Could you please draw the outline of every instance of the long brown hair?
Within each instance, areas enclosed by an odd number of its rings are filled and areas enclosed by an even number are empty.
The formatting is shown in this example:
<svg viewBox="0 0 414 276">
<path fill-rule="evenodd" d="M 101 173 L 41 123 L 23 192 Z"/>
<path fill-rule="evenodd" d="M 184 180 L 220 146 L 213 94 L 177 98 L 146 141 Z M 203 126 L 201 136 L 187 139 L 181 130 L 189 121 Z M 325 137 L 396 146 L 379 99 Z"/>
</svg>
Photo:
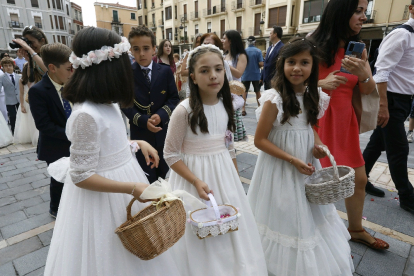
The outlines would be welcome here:
<svg viewBox="0 0 414 276">
<path fill-rule="evenodd" d="M 212 37 L 212 38 L 214 41 L 214 45 L 218 47 L 221 50 L 223 50 L 223 45 L 220 38 L 214 33 L 205 33 L 205 34 L 201 36 L 200 43 L 200 45 L 202 45 L 207 37 Z"/>
<path fill-rule="evenodd" d="M 166 39 L 162 40 L 158 47 L 158 51 L 157 55 L 159 59 L 160 58 L 164 55 L 163 48 L 165 43 L 168 42 L 170 43 L 171 47 L 171 51 L 169 55 L 168 56 L 169 61 L 170 65 L 171 65 L 175 64 L 173 54 L 172 44 L 170 40 Z"/>
<path fill-rule="evenodd" d="M 22 80 L 22 84 L 25 85 L 29 82 L 29 73 L 30 75 L 29 68 L 29 62 L 25 63 L 23 68 L 21 80 Z M 40 81 L 42 79 L 42 75 L 36 70 L 34 70 L 34 83 L 36 83 Z"/>
<path fill-rule="evenodd" d="M 283 111 L 284 113 L 282 119 L 281 124 L 288 122 L 289 118 L 297 116 L 299 114 L 300 106 L 290 82 L 289 82 L 284 73 L 284 65 L 286 59 L 302 52 L 308 51 L 312 57 L 313 62 L 311 74 L 307 80 L 306 79 L 307 90 L 304 94 L 303 104 L 305 109 L 307 112 L 307 122 L 313 126 L 317 124 L 317 117 L 319 113 L 319 94 L 318 90 L 319 60 L 317 53 L 317 49 L 307 38 L 292 38 L 280 51 L 276 65 L 276 73 L 272 80 L 272 87 L 276 89 L 281 96 L 283 101 Z"/>
<path fill-rule="evenodd" d="M 202 100 L 200 95 L 198 86 L 196 85 L 191 77 L 188 78 L 190 92 L 189 103 L 190 107 L 192 110 L 188 119 L 189 124 L 193 133 L 197 134 L 196 130 L 197 126 L 199 126 L 201 133 L 209 133 L 208 126 L 208 122 L 206 117 L 204 111 Z M 228 116 L 227 129 L 234 132 L 236 128 L 234 121 L 234 113 L 231 94 L 228 80 L 224 76 L 224 82 L 223 86 L 217 95 L 218 98 L 222 98 L 225 109 Z M 214 53 L 220 56 L 222 60 L 224 67 L 224 62 L 221 53 L 217 49 L 209 48 L 200 48 L 191 58 L 189 62 L 189 75 L 194 73 L 196 63 L 199 58 L 204 54 L 210 52 Z"/>
</svg>

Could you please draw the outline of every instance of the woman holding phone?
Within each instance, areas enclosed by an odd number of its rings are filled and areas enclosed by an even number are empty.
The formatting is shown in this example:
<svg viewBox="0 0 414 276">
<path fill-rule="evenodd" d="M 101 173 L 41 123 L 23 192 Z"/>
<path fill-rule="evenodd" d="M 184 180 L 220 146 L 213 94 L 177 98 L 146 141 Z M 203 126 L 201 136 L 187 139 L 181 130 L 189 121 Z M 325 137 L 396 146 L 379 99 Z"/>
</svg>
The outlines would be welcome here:
<svg viewBox="0 0 414 276">
<path fill-rule="evenodd" d="M 360 41 L 359 35 L 363 22 L 367 20 L 365 13 L 368 5 L 368 0 L 331 0 L 327 5 L 322 16 L 320 24 L 311 37 L 323 55 L 319 73 L 319 86 L 332 98 L 323 118 L 319 120 L 317 131 L 323 143 L 328 146 L 338 165 L 345 165 L 355 169 L 355 191 L 353 196 L 345 199 L 349 225 L 349 231 L 352 241 L 362 243 L 374 249 L 381 250 L 388 249 L 389 245 L 385 242 L 370 235 L 362 226 L 362 217 L 367 179 L 364 160 L 360 149 L 359 136 L 359 124 L 352 103 L 353 92 L 356 87 L 363 94 L 369 94 L 376 88 L 367 59 L 367 51 L 363 51 L 361 59 L 352 57 L 346 56 L 345 51 L 350 41 Z M 330 161 L 326 158 L 320 160 L 323 167 L 331 166 Z M 342 67 L 352 74 L 339 72 Z"/>
</svg>

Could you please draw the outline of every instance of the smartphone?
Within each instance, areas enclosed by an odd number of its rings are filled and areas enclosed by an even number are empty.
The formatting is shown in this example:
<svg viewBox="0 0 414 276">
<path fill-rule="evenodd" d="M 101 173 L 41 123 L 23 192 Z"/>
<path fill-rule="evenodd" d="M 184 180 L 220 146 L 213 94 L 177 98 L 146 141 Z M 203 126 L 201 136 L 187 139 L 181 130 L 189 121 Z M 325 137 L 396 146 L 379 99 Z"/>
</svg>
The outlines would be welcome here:
<svg viewBox="0 0 414 276">
<path fill-rule="evenodd" d="M 355 57 L 361 59 L 363 50 L 364 50 L 365 46 L 365 44 L 360 42 L 350 41 L 348 45 L 347 49 L 345 53 L 346 56 Z M 352 74 L 350 72 L 345 69 L 341 67 L 340 71 L 344 73 Z"/>
</svg>

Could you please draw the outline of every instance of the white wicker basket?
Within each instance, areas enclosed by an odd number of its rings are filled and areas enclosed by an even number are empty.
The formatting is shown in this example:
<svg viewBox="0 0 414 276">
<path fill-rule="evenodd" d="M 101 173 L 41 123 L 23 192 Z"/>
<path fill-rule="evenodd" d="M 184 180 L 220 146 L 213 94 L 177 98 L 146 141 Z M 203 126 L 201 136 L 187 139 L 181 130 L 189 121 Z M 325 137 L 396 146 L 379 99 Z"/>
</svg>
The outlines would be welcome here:
<svg viewBox="0 0 414 276">
<path fill-rule="evenodd" d="M 208 208 L 199 209 L 194 211 L 189 214 L 190 218 L 188 220 L 194 233 L 198 236 L 199 239 L 203 239 L 209 237 L 214 237 L 238 230 L 238 219 L 241 215 L 235 207 L 231 205 L 225 204 L 221 205 L 217 205 L 214 197 L 212 194 L 208 194 L 210 201 L 206 202 Z M 225 214 L 228 214 L 229 216 L 225 218 L 220 217 Z"/>
<path fill-rule="evenodd" d="M 326 153 L 330 160 L 332 167 L 324 168 L 315 172 L 311 176 L 306 179 L 305 184 L 306 198 L 307 196 L 308 201 L 315 204 L 324 205 L 336 202 L 340 200 L 351 196 L 354 194 L 355 180 L 355 172 L 353 168 L 346 166 L 337 166 L 335 161 L 329 150 L 325 145 L 322 148 Z"/>
</svg>

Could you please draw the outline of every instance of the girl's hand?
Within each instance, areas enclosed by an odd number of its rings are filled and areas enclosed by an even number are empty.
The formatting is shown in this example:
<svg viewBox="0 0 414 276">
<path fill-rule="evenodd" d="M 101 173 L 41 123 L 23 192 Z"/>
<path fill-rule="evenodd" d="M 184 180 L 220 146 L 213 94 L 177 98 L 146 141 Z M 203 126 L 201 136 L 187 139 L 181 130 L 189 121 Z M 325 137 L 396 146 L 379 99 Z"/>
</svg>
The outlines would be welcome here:
<svg viewBox="0 0 414 276">
<path fill-rule="evenodd" d="M 316 145 L 316 143 L 313 150 L 313 154 L 316 159 L 320 159 L 326 157 L 327 155 L 323 149 L 322 148 L 323 145 Z"/>
<path fill-rule="evenodd" d="M 312 175 L 315 170 L 311 163 L 305 164 L 302 160 L 295 158 L 294 157 L 292 162 L 291 162 L 296 168 L 300 173 L 307 175 Z"/>
<path fill-rule="evenodd" d="M 132 195 L 140 202 L 143 203 L 148 202 L 153 200 L 144 200 L 140 198 L 140 196 L 145 189 L 149 186 L 149 184 L 141 183 L 132 183 L 136 186 L 135 187 L 134 191 Z"/>
<path fill-rule="evenodd" d="M 151 168 L 151 169 L 155 167 L 158 168 L 159 162 L 159 156 L 157 150 L 156 150 L 148 143 L 142 140 L 139 140 L 135 141 L 139 146 L 144 156 L 148 166 L 152 163 Z"/>
<path fill-rule="evenodd" d="M 24 50 L 29 51 L 33 49 L 26 43 L 26 42 L 21 39 L 17 38 L 18 39 L 13 39 L 12 41 L 20 45 Z"/>
<path fill-rule="evenodd" d="M 21 106 L 21 111 L 22 113 L 26 113 L 26 110 L 23 104 L 19 105 Z"/>
<path fill-rule="evenodd" d="M 196 188 L 200 198 L 201 198 L 208 201 L 209 200 L 208 193 L 212 193 L 212 190 L 210 190 L 209 186 L 204 182 L 199 179 L 195 179 L 197 180 L 194 183 L 194 185 Z"/>
<path fill-rule="evenodd" d="M 352 74 L 358 76 L 359 81 L 363 81 L 370 77 L 370 73 L 368 72 L 367 71 L 366 65 L 367 59 L 367 53 L 365 48 L 362 54 L 361 59 L 353 57 L 345 56 L 345 57 L 342 61 L 342 67 L 347 70 Z"/>
<path fill-rule="evenodd" d="M 340 72 L 340 70 L 336 70 L 332 72 L 324 79 L 319 81 L 318 84 L 322 89 L 327 90 L 334 90 L 342 84 L 344 84 L 349 80 L 346 78 L 347 77 L 335 75 Z"/>
</svg>

